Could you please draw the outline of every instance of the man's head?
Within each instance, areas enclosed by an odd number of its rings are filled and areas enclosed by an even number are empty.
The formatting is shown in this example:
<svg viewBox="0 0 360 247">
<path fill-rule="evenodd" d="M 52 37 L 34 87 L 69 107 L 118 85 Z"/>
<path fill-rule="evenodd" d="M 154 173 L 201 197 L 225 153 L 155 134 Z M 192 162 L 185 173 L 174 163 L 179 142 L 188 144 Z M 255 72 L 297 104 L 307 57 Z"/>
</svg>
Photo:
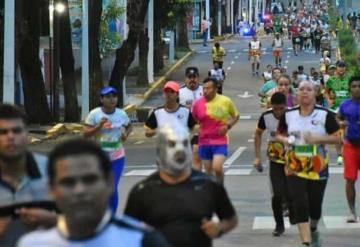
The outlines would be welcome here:
<svg viewBox="0 0 360 247">
<path fill-rule="evenodd" d="M 166 103 L 174 103 L 177 101 L 179 93 L 180 87 L 178 83 L 174 81 L 169 81 L 164 85 L 163 90 L 163 92 Z"/>
<path fill-rule="evenodd" d="M 96 226 L 96 222 L 100 221 L 108 206 L 108 202 L 113 186 L 111 171 L 111 164 L 107 154 L 103 152 L 101 148 L 96 144 L 88 140 L 82 139 L 72 139 L 64 142 L 58 145 L 49 155 L 48 168 L 49 181 L 51 192 L 58 207 L 68 221 L 77 222 L 80 224 L 92 224 Z"/>
<path fill-rule="evenodd" d="M 284 94 L 288 94 L 289 91 L 291 86 L 291 79 L 288 75 L 284 74 L 282 75 L 281 75 L 277 81 L 277 85 L 278 91 L 282 92 Z"/>
<path fill-rule="evenodd" d="M 5 161 L 15 161 L 23 158 L 26 153 L 27 149 L 27 140 L 26 119 L 26 115 L 22 110 L 15 106 L 7 104 L 0 104 L 0 159 L 4 161 L 5 165 L 7 162 Z"/>
<path fill-rule="evenodd" d="M 281 75 L 281 69 L 276 67 L 272 69 L 272 77 L 274 81 L 277 81 L 278 79 Z"/>
<path fill-rule="evenodd" d="M 360 100 L 360 76 L 352 76 L 349 81 L 349 89 L 352 97 L 357 100 Z"/>
<path fill-rule="evenodd" d="M 219 42 L 215 42 L 214 46 L 217 48 L 220 48 L 220 46 Z"/>
<path fill-rule="evenodd" d="M 272 104 L 273 113 L 276 118 L 280 118 L 283 113 L 285 112 L 287 104 L 287 100 L 285 95 L 284 94 L 280 92 L 277 92 L 273 94 L 270 100 L 271 106 Z"/>
<path fill-rule="evenodd" d="M 339 76 L 343 76 L 345 74 L 346 70 L 346 64 L 344 60 L 338 60 L 336 63 L 336 74 Z"/>
<path fill-rule="evenodd" d="M 188 130 L 176 123 L 169 123 L 160 129 L 158 133 L 157 152 L 157 163 L 159 167 L 159 170 L 171 176 L 176 177 L 182 175 L 186 170 L 191 169 L 191 164 L 192 160 L 191 155 L 191 148 Z"/>
<path fill-rule="evenodd" d="M 327 71 L 330 76 L 333 76 L 335 72 L 336 68 L 336 65 L 332 64 L 331 63 L 328 67 L 328 70 Z"/>
<path fill-rule="evenodd" d="M 210 77 L 206 78 L 205 78 L 203 82 L 203 94 L 206 100 L 209 101 L 210 101 L 216 96 L 217 92 L 217 83 L 215 79 Z"/>
<path fill-rule="evenodd" d="M 100 92 L 100 100 L 104 108 L 111 109 L 116 107 L 118 102 L 117 90 L 113 87 L 109 86 L 106 86 L 102 88 Z"/>
<path fill-rule="evenodd" d="M 257 41 L 257 35 L 255 33 L 252 37 L 253 41 Z"/>
<path fill-rule="evenodd" d="M 298 72 L 300 73 L 304 73 L 304 68 L 301 64 L 299 67 L 298 65 Z"/>
<path fill-rule="evenodd" d="M 197 67 L 187 67 L 185 71 L 186 81 L 186 86 L 191 90 L 196 90 L 198 88 L 199 84 L 199 71 Z"/>
<path fill-rule="evenodd" d="M 269 64 L 266 66 L 267 70 L 268 71 L 270 71 L 268 72 L 272 71 L 273 67 L 271 64 Z"/>
<path fill-rule="evenodd" d="M 275 38 L 278 39 L 280 38 L 280 33 L 275 33 Z"/>
<path fill-rule="evenodd" d="M 220 67 L 218 62 L 214 62 L 213 65 L 214 65 L 214 69 L 219 69 Z"/>
</svg>

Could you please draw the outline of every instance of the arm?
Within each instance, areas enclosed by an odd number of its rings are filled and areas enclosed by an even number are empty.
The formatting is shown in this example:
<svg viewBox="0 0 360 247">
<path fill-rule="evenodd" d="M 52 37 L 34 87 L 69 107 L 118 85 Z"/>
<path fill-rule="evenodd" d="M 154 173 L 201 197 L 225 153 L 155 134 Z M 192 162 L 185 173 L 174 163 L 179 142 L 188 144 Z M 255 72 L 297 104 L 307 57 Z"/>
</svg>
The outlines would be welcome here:
<svg viewBox="0 0 360 247">
<path fill-rule="evenodd" d="M 211 220 L 203 219 L 202 223 L 201 228 L 205 233 L 208 237 L 213 238 L 221 237 L 223 234 L 227 233 L 233 229 L 237 224 L 238 220 L 236 215 L 234 215 L 234 216 L 228 219 L 224 219 L 218 222 L 213 221 Z"/>
<path fill-rule="evenodd" d="M 100 131 L 103 126 L 107 121 L 107 118 L 102 118 L 100 122 L 99 123 L 95 125 L 85 124 L 84 129 L 84 137 L 91 137 L 95 135 Z"/>
<path fill-rule="evenodd" d="M 126 131 L 122 132 L 121 138 L 123 142 L 125 142 L 132 131 L 133 130 L 133 126 L 129 121 L 129 124 L 125 126 L 125 130 Z"/>
<path fill-rule="evenodd" d="M 261 149 L 262 139 L 262 135 L 264 131 L 263 129 L 257 128 L 255 132 L 255 138 L 254 142 L 255 152 L 255 158 L 253 163 L 255 167 L 256 166 L 261 165 Z"/>
<path fill-rule="evenodd" d="M 156 110 L 152 111 L 150 115 L 146 121 L 144 126 L 145 130 L 145 136 L 148 137 L 152 137 L 156 134 L 156 130 L 158 126 L 157 123 L 156 114 L 155 116 L 155 111 Z"/>
</svg>

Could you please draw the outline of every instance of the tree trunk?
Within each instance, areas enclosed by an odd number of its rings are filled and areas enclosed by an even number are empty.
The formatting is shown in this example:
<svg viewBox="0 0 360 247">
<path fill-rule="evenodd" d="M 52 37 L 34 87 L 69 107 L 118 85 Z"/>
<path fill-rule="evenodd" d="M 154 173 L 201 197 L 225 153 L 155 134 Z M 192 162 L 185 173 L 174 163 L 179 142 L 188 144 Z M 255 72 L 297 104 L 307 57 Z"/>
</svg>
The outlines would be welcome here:
<svg viewBox="0 0 360 247">
<path fill-rule="evenodd" d="M 122 86 L 124 77 L 129 67 L 133 61 L 135 56 L 135 52 L 137 45 L 139 37 L 140 32 L 144 29 L 144 20 L 147 12 L 149 0 L 129 0 L 127 7 L 127 15 L 128 19 L 129 31 L 127 39 L 123 42 L 122 46 L 116 51 L 116 58 L 114 66 L 111 74 L 110 85 L 118 89 L 119 105 L 122 108 L 124 104 L 123 93 L 123 88 Z"/>
<path fill-rule="evenodd" d="M 65 104 L 65 122 L 76 122 L 80 120 L 79 105 L 78 106 L 76 83 L 75 73 L 74 66 L 74 59 L 72 47 L 71 32 L 69 12 L 68 4 L 68 0 L 64 0 L 63 3 L 66 7 L 66 10 L 63 14 L 60 19 L 60 55 L 60 65 L 62 77 L 63 85 L 63 89 Z"/>
<path fill-rule="evenodd" d="M 217 36 L 218 24 L 217 25 L 218 15 L 217 11 L 218 1 L 216 0 L 210 0 L 210 16 L 212 19 L 212 24 L 210 28 L 211 32 L 210 31 L 211 37 L 216 36 Z"/>
<path fill-rule="evenodd" d="M 29 122 L 32 123 L 39 123 L 43 124 L 51 122 L 51 116 L 46 96 L 44 82 L 41 70 L 41 63 L 39 57 L 39 43 L 40 11 L 40 0 L 34 0 L 30 1 L 26 0 L 17 1 L 17 14 L 20 18 L 20 26 L 18 25 L 16 29 L 19 31 L 18 35 L 16 35 L 18 39 L 16 43 L 20 46 L 19 48 L 18 61 L 20 66 L 23 83 L 23 90 L 24 94 L 25 108 Z"/>
<path fill-rule="evenodd" d="M 99 92 L 103 84 L 102 72 L 101 67 L 101 61 L 99 47 L 99 34 L 100 24 L 102 12 L 102 0 L 90 0 L 89 3 L 89 62 L 90 80 L 89 87 L 90 105 L 90 109 L 96 108 L 99 104 Z"/>
<path fill-rule="evenodd" d="M 190 48 L 189 46 L 188 33 L 188 21 L 187 23 L 188 17 L 185 15 L 178 23 L 177 27 L 178 33 L 178 38 L 177 47 L 181 47 Z"/>
<path fill-rule="evenodd" d="M 149 46 L 149 40 L 147 32 L 146 33 L 144 29 L 143 31 L 140 32 L 139 37 L 139 70 L 137 80 L 137 85 L 140 86 L 145 86 L 149 83 L 148 76 L 147 62 L 148 58 Z"/>
<path fill-rule="evenodd" d="M 154 29 L 154 72 L 159 72 L 163 67 L 164 69 L 164 57 L 163 59 L 164 53 L 164 43 L 161 38 L 161 31 L 160 27 L 155 26 Z"/>
</svg>

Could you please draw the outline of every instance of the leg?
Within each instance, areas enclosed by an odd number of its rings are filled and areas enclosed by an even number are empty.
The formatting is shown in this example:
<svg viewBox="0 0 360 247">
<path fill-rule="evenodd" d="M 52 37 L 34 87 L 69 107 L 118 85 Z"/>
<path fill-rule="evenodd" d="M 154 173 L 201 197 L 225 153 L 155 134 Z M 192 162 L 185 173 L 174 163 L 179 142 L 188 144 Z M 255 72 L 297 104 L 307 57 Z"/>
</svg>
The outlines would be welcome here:
<svg viewBox="0 0 360 247">
<path fill-rule="evenodd" d="M 119 197 L 119 192 L 118 190 L 120 178 L 122 174 L 125 163 L 125 159 L 123 156 L 123 158 L 116 160 L 112 161 L 111 164 L 112 171 L 113 175 L 114 182 L 113 187 L 113 192 L 109 200 L 110 208 L 114 214 L 115 213 L 116 213 L 118 207 Z"/>
<path fill-rule="evenodd" d="M 201 160 L 198 153 L 199 149 L 197 144 L 193 144 L 192 149 L 192 156 L 193 168 L 197 170 L 202 171 L 202 165 Z"/>
<path fill-rule="evenodd" d="M 346 180 L 346 196 L 349 208 L 350 209 L 350 213 L 356 215 L 355 201 L 356 197 L 355 182 L 356 181 Z"/>
<path fill-rule="evenodd" d="M 211 146 L 205 145 L 200 145 L 198 149 L 199 158 L 200 158 L 203 165 L 204 165 L 205 171 L 208 175 L 213 175 L 212 162 L 213 155 L 212 154 L 211 150 Z"/>
<path fill-rule="evenodd" d="M 286 185 L 285 180 L 286 178 L 283 173 L 284 173 L 284 165 L 280 164 L 270 161 L 270 178 L 272 189 L 272 205 L 273 215 L 276 223 L 276 227 L 273 233 L 274 236 L 280 236 L 284 231 L 284 223 L 282 211 L 282 204 L 284 197 L 284 189 Z"/>
<path fill-rule="evenodd" d="M 223 155 L 215 154 L 212 161 L 212 167 L 215 173 L 215 175 L 218 181 L 223 184 L 224 182 L 224 177 L 223 166 L 226 157 Z"/>
</svg>

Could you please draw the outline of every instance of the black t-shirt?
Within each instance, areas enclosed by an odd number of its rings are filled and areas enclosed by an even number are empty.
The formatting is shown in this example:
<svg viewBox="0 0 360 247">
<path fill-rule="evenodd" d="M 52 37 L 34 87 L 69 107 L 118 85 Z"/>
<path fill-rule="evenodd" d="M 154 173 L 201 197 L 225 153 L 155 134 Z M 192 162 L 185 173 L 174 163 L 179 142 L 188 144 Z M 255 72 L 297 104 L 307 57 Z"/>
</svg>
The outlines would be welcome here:
<svg viewBox="0 0 360 247">
<path fill-rule="evenodd" d="M 211 219 L 214 212 L 220 219 L 230 219 L 236 214 L 224 187 L 209 176 L 199 171 L 192 170 L 192 174 L 187 180 L 175 185 L 171 185 L 164 182 L 160 177 L 158 171 L 146 179 L 138 183 L 132 190 L 129 196 L 125 210 L 125 214 L 132 216 L 149 224 L 162 232 L 171 244 L 176 247 L 201 247 L 212 246 L 212 241 L 201 229 L 201 222 L 204 218 Z"/>
</svg>

